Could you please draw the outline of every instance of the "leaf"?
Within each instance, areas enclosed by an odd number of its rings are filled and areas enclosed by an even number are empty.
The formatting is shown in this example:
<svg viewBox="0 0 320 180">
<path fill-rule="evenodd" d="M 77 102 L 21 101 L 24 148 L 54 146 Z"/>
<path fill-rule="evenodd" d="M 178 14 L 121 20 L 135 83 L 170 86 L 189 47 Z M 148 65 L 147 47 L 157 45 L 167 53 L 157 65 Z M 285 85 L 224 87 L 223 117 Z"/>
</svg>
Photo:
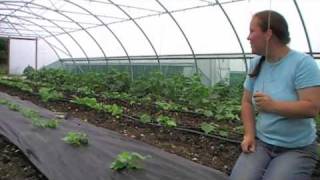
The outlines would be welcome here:
<svg viewBox="0 0 320 180">
<path fill-rule="evenodd" d="M 147 114 L 143 114 L 142 116 L 141 114 L 139 121 L 143 123 L 150 123 L 152 121 L 151 116 Z"/>
<path fill-rule="evenodd" d="M 211 124 L 204 122 L 203 124 L 202 122 L 200 126 L 201 130 L 202 130 L 206 133 L 204 134 L 208 134 L 214 130 L 215 130 L 215 127 Z"/>
<path fill-rule="evenodd" d="M 129 152 L 125 151 L 121 153 L 120 153 L 110 166 L 111 169 L 119 171 L 125 169 L 141 169 L 143 166 L 142 161 L 146 159 L 147 158 L 151 158 L 151 156 L 144 156 L 138 153 L 134 152 Z"/>
</svg>

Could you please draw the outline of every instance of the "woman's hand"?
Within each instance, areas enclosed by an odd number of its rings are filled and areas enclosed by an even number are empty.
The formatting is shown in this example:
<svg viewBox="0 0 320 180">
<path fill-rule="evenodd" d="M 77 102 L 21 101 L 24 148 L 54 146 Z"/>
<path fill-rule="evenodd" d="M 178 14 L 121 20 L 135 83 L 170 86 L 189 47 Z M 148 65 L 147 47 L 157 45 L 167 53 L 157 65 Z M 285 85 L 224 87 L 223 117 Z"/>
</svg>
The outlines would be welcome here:
<svg viewBox="0 0 320 180">
<path fill-rule="evenodd" d="M 255 152 L 256 146 L 256 140 L 254 136 L 244 136 L 244 138 L 241 144 L 242 151 L 245 153 L 248 153 Z"/>
<path fill-rule="evenodd" d="M 253 95 L 256 106 L 259 111 L 269 112 L 273 112 L 273 104 L 274 102 L 271 97 L 263 93 L 258 92 Z"/>
</svg>

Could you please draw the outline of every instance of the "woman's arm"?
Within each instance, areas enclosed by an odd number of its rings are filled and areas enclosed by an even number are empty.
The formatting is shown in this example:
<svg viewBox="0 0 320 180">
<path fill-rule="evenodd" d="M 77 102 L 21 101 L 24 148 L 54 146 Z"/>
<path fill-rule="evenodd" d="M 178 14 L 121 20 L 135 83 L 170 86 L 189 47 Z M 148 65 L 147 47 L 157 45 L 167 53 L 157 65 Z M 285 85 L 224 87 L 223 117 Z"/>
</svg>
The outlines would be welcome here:
<svg viewBox="0 0 320 180">
<path fill-rule="evenodd" d="M 246 90 L 244 90 L 241 105 L 241 119 L 244 125 L 244 138 L 241 144 L 242 150 L 244 152 L 251 152 L 255 151 L 256 144 L 255 139 L 255 125 L 254 112 L 252 102 L 252 94 L 250 91 Z"/>
<path fill-rule="evenodd" d="M 279 114 L 279 115 L 292 118 L 301 118 L 314 117 L 319 113 L 320 105 L 320 87 L 309 87 L 311 88 L 306 88 L 298 90 L 298 101 L 274 101 L 271 97 L 267 95 L 262 93 L 258 93 L 254 94 L 254 98 L 257 106 L 260 111 L 268 112 L 273 113 Z"/>
</svg>

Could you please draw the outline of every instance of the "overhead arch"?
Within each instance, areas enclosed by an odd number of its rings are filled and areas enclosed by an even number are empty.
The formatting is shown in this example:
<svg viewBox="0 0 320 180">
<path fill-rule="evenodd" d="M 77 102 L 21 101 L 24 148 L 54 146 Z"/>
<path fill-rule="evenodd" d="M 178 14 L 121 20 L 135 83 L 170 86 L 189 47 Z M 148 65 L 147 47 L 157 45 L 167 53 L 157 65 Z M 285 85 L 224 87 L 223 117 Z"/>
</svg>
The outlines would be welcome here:
<svg viewBox="0 0 320 180">
<path fill-rule="evenodd" d="M 174 17 L 168 10 L 159 0 L 155 0 L 165 11 L 167 13 L 177 26 L 182 34 L 188 45 L 190 49 L 192 56 L 193 56 L 195 65 L 196 73 L 198 73 L 197 59 L 195 55 L 194 51 L 190 42 L 183 30 L 177 21 Z"/>
<path fill-rule="evenodd" d="M 131 76 L 132 78 L 133 76 L 133 68 L 131 63 L 131 59 L 124 45 L 119 38 L 108 25 L 103 22 L 99 17 L 95 15 L 87 9 L 79 5 L 68 0 L 64 0 L 64 1 L 74 5 L 75 6 L 76 6 L 82 9 L 86 12 L 93 16 L 95 18 L 102 24 L 103 24 L 103 26 L 107 28 L 109 32 L 110 32 L 120 45 L 122 48 L 128 59 L 130 68 Z M 107 59 L 106 60 L 107 62 Z"/>
<path fill-rule="evenodd" d="M 49 22 L 53 24 L 60 29 L 75 42 L 80 49 L 83 53 L 85 56 L 87 60 L 88 62 L 89 60 L 89 58 L 83 47 L 81 45 L 74 37 L 63 28 L 59 25 L 53 21 L 51 21 L 51 20 L 39 15 L 32 12 L 28 12 L 28 13 L 32 13 L 35 16 L 48 21 Z M 15 1 L 0 1 L 0 4 L 9 3 L 13 2 L 16 3 L 21 3 L 23 2 Z"/>
<path fill-rule="evenodd" d="M 141 27 L 135 20 L 135 19 L 131 17 L 129 13 L 128 13 L 122 8 L 117 4 L 112 1 L 113 0 L 108 0 L 110 3 L 116 7 L 128 17 L 138 28 L 146 39 L 151 47 L 155 55 L 158 62 L 159 68 L 160 69 L 161 69 L 160 60 L 159 61 L 159 56 L 153 44 L 149 38 Z"/>
<path fill-rule="evenodd" d="M 67 52 L 63 52 L 67 55 L 72 58 L 73 58 L 71 52 L 69 50 L 62 41 L 58 38 L 50 31 L 44 27 L 39 25 L 36 23 L 28 19 L 21 17 L 12 15 L 8 15 L 6 16 L 11 17 L 19 19 L 30 23 L 42 29 L 52 36 L 55 39 L 60 43 L 65 50 Z M 37 34 L 39 38 L 44 39 L 43 37 L 34 31 L 32 32 L 36 34 Z M 25 13 L 31 13 L 23 10 L 22 10 L 15 10 L 17 11 Z M 17 25 L 22 26 L 24 25 L 17 24 Z M 6 8 L 9 9 L 10 11 L 10 8 Z M 24 27 L 25 29 L 27 28 L 25 27 Z M 60 58 L 60 55 L 59 56 Z"/>
</svg>

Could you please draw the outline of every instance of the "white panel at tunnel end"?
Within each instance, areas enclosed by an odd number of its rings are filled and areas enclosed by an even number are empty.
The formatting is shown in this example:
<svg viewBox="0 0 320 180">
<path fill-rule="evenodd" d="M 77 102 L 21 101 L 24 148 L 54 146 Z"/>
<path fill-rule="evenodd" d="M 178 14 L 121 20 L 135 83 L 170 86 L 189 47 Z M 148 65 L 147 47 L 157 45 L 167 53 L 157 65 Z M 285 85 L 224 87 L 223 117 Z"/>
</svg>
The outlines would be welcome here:
<svg viewBox="0 0 320 180">
<path fill-rule="evenodd" d="M 9 74 L 22 74 L 24 69 L 28 66 L 31 66 L 35 68 L 36 58 L 36 42 L 35 40 L 17 39 L 10 39 L 9 68 Z"/>
</svg>

